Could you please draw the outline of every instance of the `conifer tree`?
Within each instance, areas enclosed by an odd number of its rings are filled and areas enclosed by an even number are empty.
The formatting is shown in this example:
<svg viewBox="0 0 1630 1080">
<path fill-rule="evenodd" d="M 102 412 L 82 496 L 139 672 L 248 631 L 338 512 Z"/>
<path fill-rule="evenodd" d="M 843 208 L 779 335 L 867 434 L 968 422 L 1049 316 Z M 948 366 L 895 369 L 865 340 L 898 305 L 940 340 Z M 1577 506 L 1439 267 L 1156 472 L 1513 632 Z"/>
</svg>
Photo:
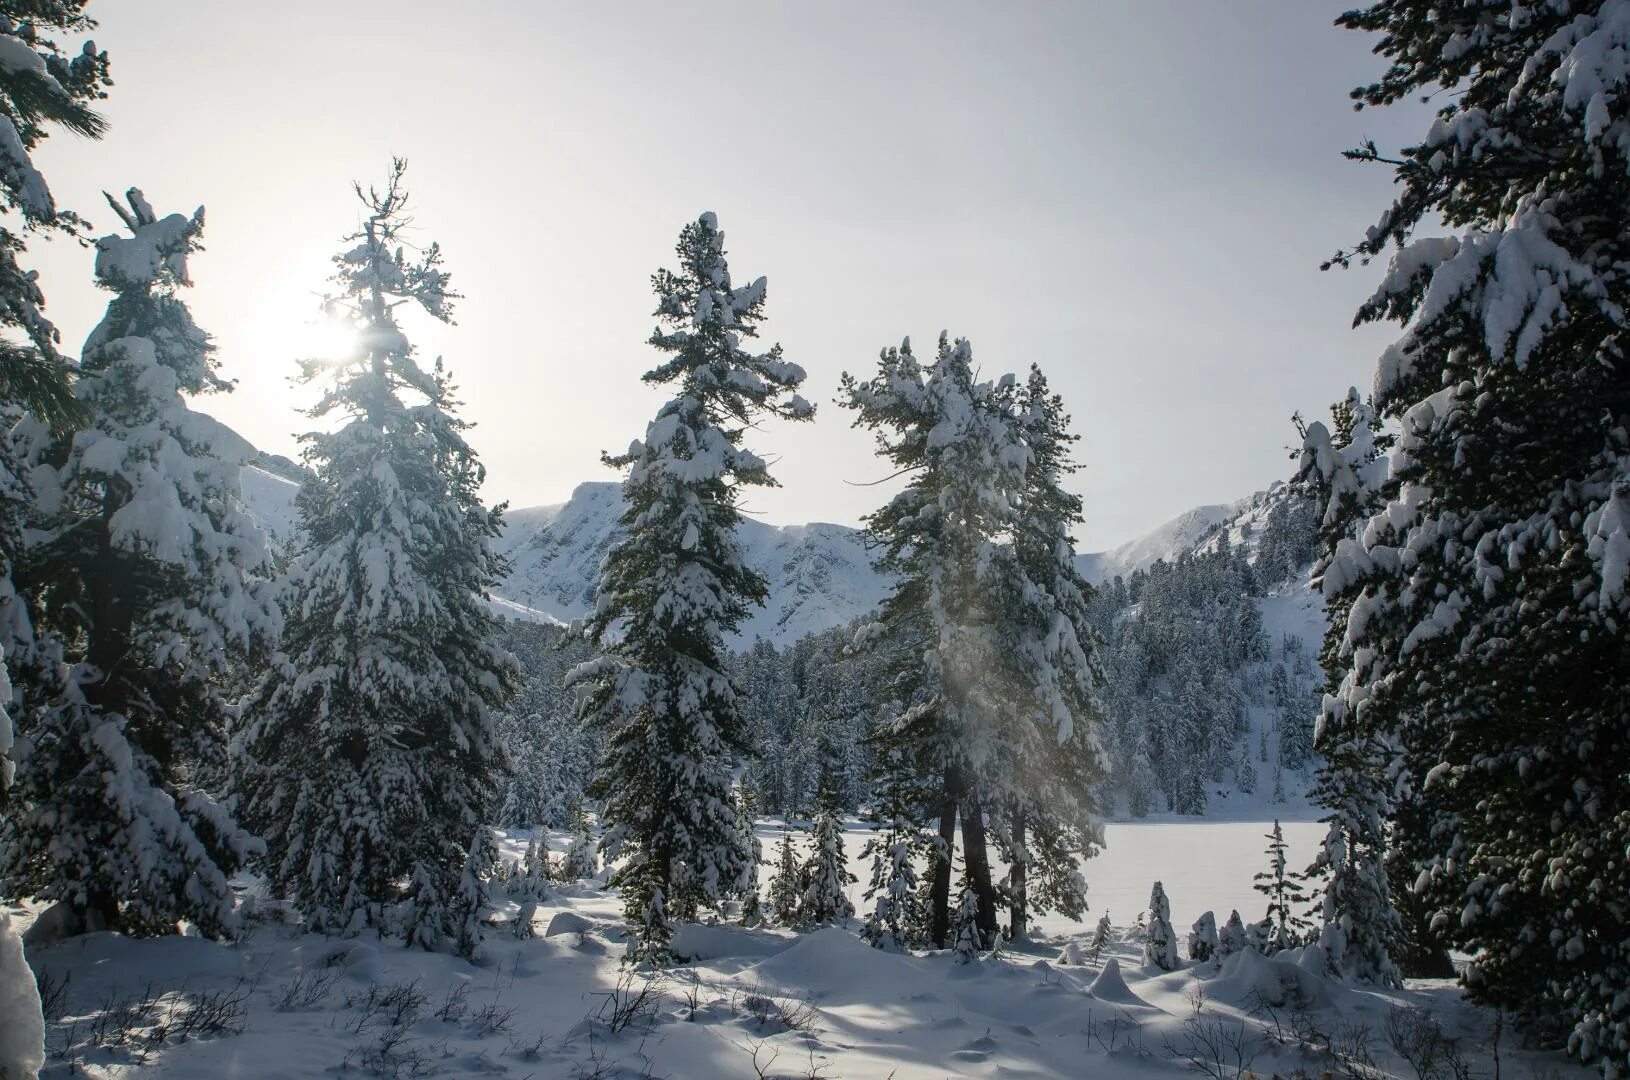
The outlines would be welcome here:
<svg viewBox="0 0 1630 1080">
<path fill-rule="evenodd" d="M 280 624 L 260 532 L 238 502 L 238 460 L 226 458 L 235 442 L 214 421 L 189 409 L 185 397 L 225 390 L 208 336 L 195 325 L 177 290 L 189 285 L 186 260 L 198 247 L 204 214 L 158 216 L 134 188 L 124 205 L 108 200 L 131 233 L 97 241 L 96 277 L 115 297 L 85 344 L 74 394 L 89 422 L 72 435 L 57 434 L 41 418 L 25 418 L 14 433 L 28 465 L 32 542 L 14 571 L 37 632 L 61 643 L 50 661 L 30 669 L 34 703 L 24 715 L 13 812 L 4 819 L 0 861 L 5 893 L 57 900 L 72 912 L 71 926 L 165 933 L 185 918 L 213 936 L 227 932 L 234 921 L 227 878 L 256 847 L 218 797 L 225 766 L 227 706 L 221 685 L 232 664 L 257 656 L 275 640 Z"/>
<path fill-rule="evenodd" d="M 796 392 L 805 377 L 803 369 L 782 359 L 779 345 L 758 353 L 746 348 L 763 316 L 765 281 L 734 287 L 716 217 L 707 212 L 682 230 L 677 248 L 680 269 L 654 275 L 659 325 L 648 342 L 668 358 L 644 375 L 645 382 L 677 391 L 626 454 L 605 457 L 606 463 L 629 470 L 623 487 L 625 537 L 606 556 L 585 633 L 605 650 L 600 658 L 576 669 L 571 679 L 586 688 L 583 721 L 605 732 L 607 750 L 592 790 L 601 800 L 605 850 L 624 859 L 611 880 L 622 889 L 631 924 L 630 957 L 661 963 L 666 953 L 656 942 L 668 932 L 644 922 L 660 909 L 666 917 L 691 918 L 700 903 L 715 904 L 744 891 L 752 866 L 730 790 L 734 758 L 747 750 L 745 721 L 725 664 L 724 639 L 765 595 L 764 578 L 744 564 L 736 536 L 744 490 L 774 484 L 766 462 L 742 445 L 747 430 L 767 416 L 806 421 L 814 408 Z M 660 887 L 664 903 L 653 907 L 644 894 Z"/>
<path fill-rule="evenodd" d="M 480 956 L 484 913 L 491 903 L 488 884 L 497 860 L 496 848 L 491 830 L 484 825 L 477 827 L 466 853 L 459 886 L 449 910 L 450 921 L 453 927 L 455 952 L 467 959 L 476 959 Z"/>
<path fill-rule="evenodd" d="M 835 782 L 825 777 L 820 788 L 818 813 L 815 820 L 810 854 L 803 867 L 801 877 L 804 884 L 799 906 L 799 920 L 805 925 L 828 923 L 853 917 L 854 908 L 846 893 L 847 887 L 857 879 L 847 868 L 847 856 L 844 850 L 842 824 Z"/>
<path fill-rule="evenodd" d="M 490 546 L 501 527 L 501 508 L 487 509 L 478 498 L 484 472 L 456 416 L 452 385 L 439 360 L 431 371 L 421 366 L 398 318 L 406 310 L 450 323 L 454 295 L 435 244 L 409 254 L 405 162 L 396 160 L 385 189 L 356 189 L 368 216 L 338 257 L 327 311 L 355 332 L 355 349 L 335 361 L 302 361 L 302 379 L 326 384 L 312 416 L 337 425 L 303 436 L 310 475 L 297 500 L 303 539 L 287 577 L 284 648 L 245 706 L 237 784 L 246 820 L 269 842 L 265 870 L 272 886 L 291 898 L 311 930 L 349 934 L 382 925 L 385 908 L 400 898 L 406 879 L 417 910 L 445 911 L 459 885 L 466 854 L 463 842 L 485 820 L 502 762 L 493 713 L 518 681 L 514 659 L 497 644 L 498 623 L 485 598 L 506 567 Z M 433 926 L 416 937 L 421 944 L 440 937 Z"/>
<path fill-rule="evenodd" d="M 96 24 L 84 11 L 86 0 L 3 0 L 0 13 L 5 30 L 0 37 L 0 175 L 0 426 L 8 428 L 26 413 L 62 434 L 86 422 L 86 408 L 73 392 L 67 362 L 58 349 L 60 334 L 44 313 L 45 296 L 36 274 L 24 269 L 21 260 L 31 234 L 82 236 L 86 224 L 72 211 L 58 207 L 45 178 L 30 155 L 56 127 L 87 138 L 100 138 L 106 125 L 88 104 L 106 96 L 108 57 L 87 40 L 75 53 L 54 35 L 90 32 Z M 22 550 L 23 517 L 29 498 L 15 447 L 0 439 L 0 660 L 17 671 L 16 683 L 7 675 L 0 699 L 0 818 L 8 812 L 7 780 L 13 771 L 15 696 L 37 702 L 53 696 L 50 684 L 61 677 L 61 659 L 54 638 L 36 634 L 12 581 L 13 563 Z"/>
<path fill-rule="evenodd" d="M 1334 969 L 1386 987 L 1401 984 L 1390 955 L 1401 946 L 1402 925 L 1393 904 L 1388 874 L 1389 844 L 1387 820 L 1391 812 L 1395 753 L 1377 731 L 1367 728 L 1339 697 L 1340 683 L 1346 663 L 1345 640 L 1354 598 L 1340 590 L 1340 553 L 1350 550 L 1361 522 L 1378 508 L 1388 462 L 1386 451 L 1392 440 L 1367 402 L 1354 389 L 1331 409 L 1333 432 L 1317 421 L 1304 427 L 1298 486 L 1314 495 L 1323 509 L 1319 530 L 1322 553 L 1314 568 L 1314 581 L 1328 582 L 1327 615 L 1330 620 L 1321 656 L 1333 692 L 1318 720 L 1315 743 L 1321 759 L 1311 796 L 1328 809 L 1326 838 L 1308 874 L 1322 883 L 1320 943 Z M 1295 725 L 1299 718 L 1289 713 L 1284 722 Z"/>
<path fill-rule="evenodd" d="M 864 898 L 871 904 L 864 921 L 862 935 L 873 947 L 894 951 L 903 951 L 915 943 L 915 930 L 923 924 L 915 860 L 923 845 L 921 831 L 913 818 L 908 794 L 909 782 L 897 767 L 886 770 L 873 821 L 875 830 L 862 852 L 862 857 L 871 857 L 871 872 Z"/>
<path fill-rule="evenodd" d="M 599 871 L 595 844 L 590 832 L 586 815 L 579 809 L 574 816 L 572 840 L 564 856 L 561 875 L 564 881 L 577 881 L 592 877 Z"/>
<path fill-rule="evenodd" d="M 1287 870 L 1286 847 L 1280 822 L 1276 819 L 1267 838 L 1269 842 L 1266 852 L 1269 858 L 1269 870 L 1255 874 L 1253 888 L 1269 899 L 1264 925 L 1267 935 L 1262 952 L 1272 953 L 1297 946 L 1309 923 L 1299 914 L 1299 909 L 1307 903 L 1308 897 L 1297 876 Z"/>
<path fill-rule="evenodd" d="M 529 899 L 543 899 L 548 895 L 550 878 L 549 869 L 550 858 L 547 848 L 538 837 L 534 837 L 528 844 L 513 887 L 520 895 Z M 573 881 L 584 875 L 573 875 L 571 866 L 572 858 L 569 851 L 561 876 L 565 881 Z M 574 850 L 578 841 L 574 838 Z"/>
<path fill-rule="evenodd" d="M 741 903 L 740 919 L 743 925 L 753 926 L 761 922 L 763 917 L 759 880 L 759 873 L 763 860 L 763 847 L 755 832 L 755 819 L 751 797 L 744 787 L 738 789 L 733 799 L 736 809 L 736 822 L 739 843 L 748 850 L 749 864 L 738 886 L 737 895 Z"/>
<path fill-rule="evenodd" d="M 1249 947 L 1249 940 L 1245 926 L 1237 909 L 1232 911 L 1229 918 L 1219 933 L 1218 948 L 1220 957 L 1226 957 L 1242 951 Z"/>
<path fill-rule="evenodd" d="M 958 903 L 953 911 L 950 928 L 950 947 L 956 956 L 958 963 L 971 963 L 984 950 L 987 938 L 981 931 L 979 924 L 979 903 L 976 891 L 965 865 L 958 882 Z"/>
<path fill-rule="evenodd" d="M 1207 911 L 1193 924 L 1188 940 L 1188 955 L 1191 960 L 1205 962 L 1218 957 L 1221 946 L 1214 912 Z"/>
<path fill-rule="evenodd" d="M 1153 884 L 1150 901 L 1143 953 L 1145 964 L 1153 965 L 1165 971 L 1171 971 L 1180 966 L 1177 937 L 1170 921 L 1170 906 L 1161 881 Z"/>
<path fill-rule="evenodd" d="M 778 924 L 784 926 L 796 926 L 799 921 L 799 909 L 802 893 L 800 886 L 800 868 L 792 842 L 792 831 L 784 821 L 778 854 L 776 871 L 768 886 L 768 908 L 771 918 Z"/>
<path fill-rule="evenodd" d="M 1514 1011 L 1540 1031 L 1570 1029 L 1569 1050 L 1625 1072 L 1630 1057 L 1630 911 L 1621 900 L 1630 890 L 1630 789 L 1624 766 L 1630 719 L 1623 705 L 1630 682 L 1630 433 L 1621 344 L 1630 277 L 1630 177 L 1623 0 L 1510 5 L 1381 0 L 1342 15 L 1340 24 L 1375 35 L 1375 51 L 1389 61 L 1381 79 L 1354 92 L 1361 106 L 1385 106 L 1430 92 L 1442 105 L 1424 136 L 1389 161 L 1400 184 L 1392 206 L 1340 262 L 1377 256 L 1396 245 L 1388 272 L 1358 321 L 1399 321 L 1404 335 L 1380 358 L 1374 404 L 1401 428 L 1383 505 L 1325 574 L 1326 589 L 1352 598 L 1339 699 L 1356 720 L 1401 747 L 1407 782 L 1423 794 L 1423 883 L 1454 946 L 1472 956 L 1467 989 L 1477 1000 Z M 1418 236 L 1439 220 L 1459 235 Z M 1387 161 L 1372 144 L 1354 156 Z"/>
<path fill-rule="evenodd" d="M 913 476 L 903 491 L 866 519 L 867 532 L 882 551 L 877 565 L 897 581 L 879 613 L 877 629 L 917 659 L 897 689 L 907 706 L 883 737 L 940 782 L 937 796 L 940 840 L 948 856 L 934 863 L 929 878 L 931 939 L 938 948 L 950 944 L 950 847 L 957 821 L 961 820 L 965 870 L 979 900 L 980 933 L 989 938 L 996 934 L 995 888 L 990 876 L 985 830 L 986 806 L 1000 808 L 1016 750 L 1010 705 L 1022 693 L 1004 653 L 998 605 L 1011 596 L 1013 557 L 1010 544 L 994 559 L 1002 540 L 1011 541 L 1014 507 L 1025 487 L 1028 456 L 1014 419 L 1014 380 L 980 383 L 974 376 L 971 345 L 941 335 L 935 362 L 925 370 L 906 343 L 883 351 L 876 374 L 864 383 L 845 373 L 841 402 L 856 413 L 855 425 L 875 431 L 878 451 L 899 472 Z"/>
<path fill-rule="evenodd" d="M 1096 926 L 1089 944 L 1089 955 L 1095 961 L 1101 956 L 1104 949 L 1111 943 L 1112 929 L 1109 913 L 1106 911 L 1100 918 Z"/>
<path fill-rule="evenodd" d="M 1053 909 L 1078 920 L 1086 908 L 1086 885 L 1079 868 L 1082 859 L 1095 853 L 1101 839 L 1094 796 L 1106 774 L 1099 734 L 1103 719 L 1097 633 L 1089 618 L 1088 603 L 1093 591 L 1078 571 L 1072 531 L 1083 523 L 1082 500 L 1062 486 L 1080 468 L 1071 458 L 1070 419 L 1039 368 L 1033 365 L 1015 400 L 1017 429 L 1025 452 L 1024 480 L 1012 526 L 1011 550 L 997 553 L 996 609 L 1004 625 L 999 629 L 1015 695 L 1006 705 L 1011 712 L 1004 734 L 1008 761 L 986 770 L 980 781 L 1002 816 L 996 836 L 1009 861 L 1010 937 L 1025 940 L 1030 913 Z"/>
</svg>

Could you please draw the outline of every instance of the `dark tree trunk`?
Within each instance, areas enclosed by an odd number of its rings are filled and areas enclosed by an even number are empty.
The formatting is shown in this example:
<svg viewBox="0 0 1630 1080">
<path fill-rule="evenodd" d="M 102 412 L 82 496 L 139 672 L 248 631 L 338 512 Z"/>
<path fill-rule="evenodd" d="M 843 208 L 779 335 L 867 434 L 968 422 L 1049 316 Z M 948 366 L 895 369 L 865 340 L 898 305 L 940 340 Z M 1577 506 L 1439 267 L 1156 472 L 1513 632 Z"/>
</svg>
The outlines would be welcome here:
<svg viewBox="0 0 1630 1080">
<path fill-rule="evenodd" d="M 1009 887 L 1011 896 L 1010 921 L 1010 937 L 1013 942 L 1020 943 L 1028 940 L 1027 883 L 1027 867 L 1023 855 L 1026 836 L 1026 819 L 1023 811 L 1015 807 L 1012 828 L 1013 860 L 1009 875 Z"/>
<path fill-rule="evenodd" d="M 961 785 L 960 770 L 952 765 L 946 769 L 940 811 L 939 836 L 942 847 L 941 855 L 934 862 L 932 870 L 930 937 L 935 948 L 947 948 L 950 926 L 951 855 L 954 846 L 957 808 Z"/>
<path fill-rule="evenodd" d="M 963 800 L 961 818 L 965 864 L 977 901 L 976 924 L 980 933 L 982 945 L 987 948 L 995 942 L 997 933 L 997 918 L 995 904 L 995 891 L 992 879 L 982 809 L 977 796 L 970 795 Z"/>
</svg>

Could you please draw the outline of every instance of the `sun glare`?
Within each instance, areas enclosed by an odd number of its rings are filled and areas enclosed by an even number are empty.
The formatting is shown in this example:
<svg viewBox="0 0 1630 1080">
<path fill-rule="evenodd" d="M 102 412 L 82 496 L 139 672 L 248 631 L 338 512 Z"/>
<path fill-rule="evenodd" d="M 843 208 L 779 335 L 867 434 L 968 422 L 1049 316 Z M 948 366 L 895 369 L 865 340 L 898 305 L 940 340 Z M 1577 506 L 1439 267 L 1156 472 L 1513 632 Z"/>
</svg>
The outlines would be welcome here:
<svg viewBox="0 0 1630 1080">
<path fill-rule="evenodd" d="M 321 361 L 335 363 L 351 357 L 358 347 L 358 338 L 355 328 L 345 321 L 325 314 L 319 314 L 299 324 L 295 336 L 293 354 L 296 359 Z"/>
</svg>

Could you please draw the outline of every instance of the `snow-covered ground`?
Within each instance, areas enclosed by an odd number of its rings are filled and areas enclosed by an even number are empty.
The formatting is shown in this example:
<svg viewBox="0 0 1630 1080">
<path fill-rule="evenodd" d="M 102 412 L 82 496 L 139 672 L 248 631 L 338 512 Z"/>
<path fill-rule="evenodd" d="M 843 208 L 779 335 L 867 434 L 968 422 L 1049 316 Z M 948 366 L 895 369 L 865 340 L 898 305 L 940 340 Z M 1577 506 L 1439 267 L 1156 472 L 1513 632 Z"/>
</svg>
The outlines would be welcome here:
<svg viewBox="0 0 1630 1080">
<path fill-rule="evenodd" d="M 1137 1077 L 1219 1066 L 1212 1080 L 1239 1080 L 1241 1075 L 1335 1074 L 1354 1080 L 1415 1077 L 1387 1038 L 1389 1010 L 1399 1005 L 1427 1011 L 1456 1036 L 1478 1075 L 1489 1075 L 1492 1017 L 1462 1004 L 1452 986 L 1432 984 L 1386 994 L 1336 984 L 1311 973 L 1317 958 L 1243 956 L 1166 973 L 1144 967 L 1129 926 L 1146 901 L 1150 880 L 1165 880 L 1180 938 L 1201 907 L 1261 915 L 1248 879 L 1260 863 L 1262 822 L 1111 824 L 1108 851 L 1087 867 L 1097 910 L 1107 904 L 1121 929 L 1103 955 L 1063 964 L 1059 956 L 1071 942 L 1085 951 L 1091 927 L 1044 918 L 1036 947 L 959 967 L 948 954 L 904 956 L 871 950 L 846 926 L 804 934 L 723 926 L 683 927 L 675 944 L 697 958 L 655 979 L 622 968 L 618 898 L 590 884 L 562 887 L 536 911 L 537 938 L 523 941 L 495 928 L 478 965 L 385 942 L 303 936 L 277 921 L 261 922 L 234 947 L 178 937 L 139 941 L 98 933 L 36 950 L 31 959 L 62 992 L 50 1007 L 53 1055 L 44 1076 L 297 1077 L 335 1074 L 412 1076 L 749 1078 L 756 1077 Z M 1501 1048 L 1503 1077 L 1561 1077 L 1573 1073 L 1554 1056 L 1520 1052 L 1508 1036 Z M 183 1022 L 156 1033 L 167 1009 L 179 1020 L 183 1002 L 214 1007 L 219 1023 Z M 1305 822 L 1288 828 L 1297 862 L 1309 854 L 1316 827 Z M 510 837 L 504 853 L 518 857 L 524 838 Z M 760 831 L 768 843 L 778 831 L 768 822 Z"/>
</svg>

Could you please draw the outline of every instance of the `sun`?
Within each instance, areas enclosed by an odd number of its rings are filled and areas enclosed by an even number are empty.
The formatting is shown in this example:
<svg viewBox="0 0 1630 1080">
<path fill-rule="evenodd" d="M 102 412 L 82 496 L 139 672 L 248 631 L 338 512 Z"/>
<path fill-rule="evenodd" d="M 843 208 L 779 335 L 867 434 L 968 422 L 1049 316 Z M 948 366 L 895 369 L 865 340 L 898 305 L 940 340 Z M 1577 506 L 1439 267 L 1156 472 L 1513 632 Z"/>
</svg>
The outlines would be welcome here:
<svg viewBox="0 0 1630 1080">
<path fill-rule="evenodd" d="M 312 360 L 329 363 L 339 363 L 354 357 L 359 348 L 359 338 L 355 329 L 348 321 L 323 312 L 318 312 L 308 319 L 298 323 L 292 335 L 293 356 L 300 360 Z"/>
</svg>

